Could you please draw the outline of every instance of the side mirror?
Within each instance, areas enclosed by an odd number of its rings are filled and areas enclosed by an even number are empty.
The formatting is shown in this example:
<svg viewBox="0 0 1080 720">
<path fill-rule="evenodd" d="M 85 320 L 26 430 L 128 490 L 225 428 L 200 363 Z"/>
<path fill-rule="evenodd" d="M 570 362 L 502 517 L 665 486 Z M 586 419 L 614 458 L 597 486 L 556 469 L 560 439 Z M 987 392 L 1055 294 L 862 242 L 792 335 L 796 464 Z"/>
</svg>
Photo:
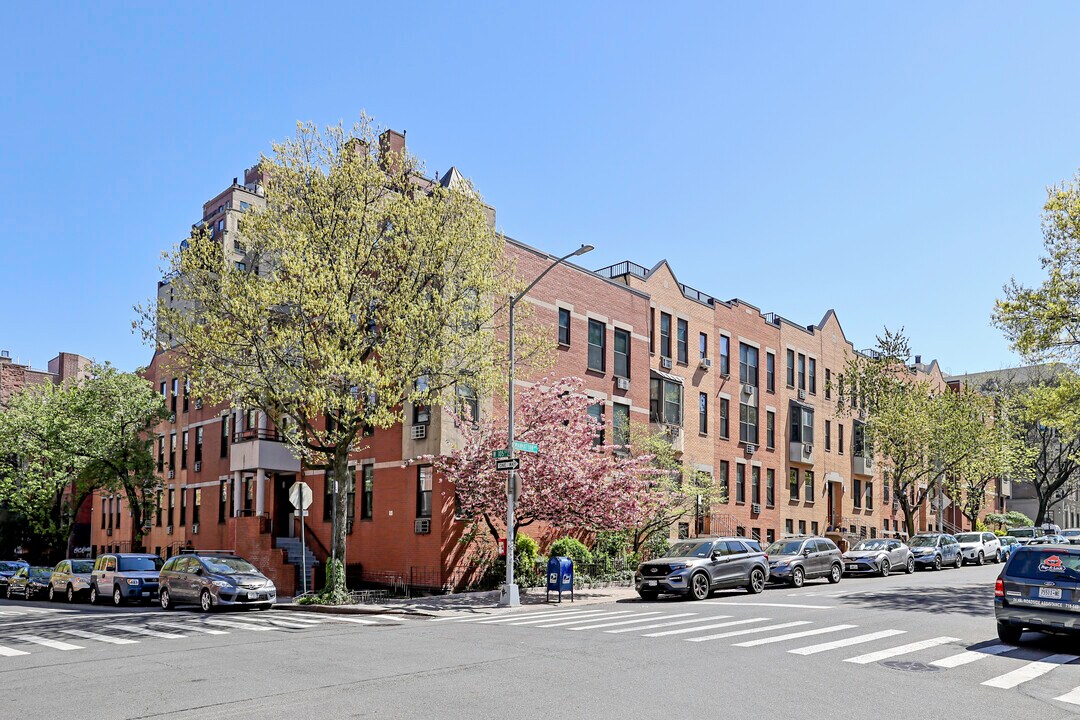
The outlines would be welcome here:
<svg viewBox="0 0 1080 720">
<path fill-rule="evenodd" d="M 811 553 L 811 551 L 809 548 L 805 548 L 802 553 L 804 557 L 808 557 Z"/>
</svg>

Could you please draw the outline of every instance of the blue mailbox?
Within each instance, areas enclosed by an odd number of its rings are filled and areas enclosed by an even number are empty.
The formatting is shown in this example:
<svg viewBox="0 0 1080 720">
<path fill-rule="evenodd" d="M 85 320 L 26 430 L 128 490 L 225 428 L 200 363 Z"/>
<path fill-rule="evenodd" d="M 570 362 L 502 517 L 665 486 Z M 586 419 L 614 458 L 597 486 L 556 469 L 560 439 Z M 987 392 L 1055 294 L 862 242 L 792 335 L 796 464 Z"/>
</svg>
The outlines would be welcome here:
<svg viewBox="0 0 1080 720">
<path fill-rule="evenodd" d="M 550 592 L 555 591 L 559 593 L 559 602 L 562 601 L 562 591 L 568 591 L 573 602 L 573 560 L 567 557 L 557 556 L 549 559 L 547 567 L 546 601 L 550 601 Z"/>
</svg>

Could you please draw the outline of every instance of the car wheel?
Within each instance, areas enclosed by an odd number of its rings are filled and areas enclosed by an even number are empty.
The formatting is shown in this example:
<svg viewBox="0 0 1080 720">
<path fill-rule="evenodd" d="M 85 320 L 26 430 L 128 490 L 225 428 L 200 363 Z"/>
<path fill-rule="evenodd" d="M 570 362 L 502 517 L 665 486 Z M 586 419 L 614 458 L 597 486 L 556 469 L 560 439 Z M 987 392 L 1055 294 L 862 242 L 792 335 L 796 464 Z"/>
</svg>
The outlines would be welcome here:
<svg viewBox="0 0 1080 720">
<path fill-rule="evenodd" d="M 212 598 L 209 590 L 203 589 L 200 595 L 200 608 L 205 613 L 210 612 L 213 606 L 212 603 Z"/>
<path fill-rule="evenodd" d="M 956 559 L 954 563 L 954 567 L 958 569 L 961 568 L 962 564 L 962 556 L 958 553 L 956 557 Z"/>
<path fill-rule="evenodd" d="M 98 603 L 99 599 L 98 593 L 96 585 L 91 586 L 89 597 L 90 604 L 95 605 Z"/>
<path fill-rule="evenodd" d="M 936 555 L 933 564 L 933 568 L 936 572 L 942 569 L 942 559 L 940 555 Z"/>
<path fill-rule="evenodd" d="M 1007 623 L 997 622 L 997 633 L 1000 640 L 1007 644 L 1014 645 L 1019 644 L 1023 631 L 1022 626 L 1015 625 Z"/>
<path fill-rule="evenodd" d="M 73 587 L 74 586 L 68 585 L 66 591 L 66 599 L 68 603 L 73 603 L 75 600 L 75 595 Z"/>
<path fill-rule="evenodd" d="M 827 578 L 829 583 L 835 584 L 840 582 L 843 574 L 842 567 L 839 563 L 832 565 L 830 573 Z"/>
<path fill-rule="evenodd" d="M 981 550 L 977 556 L 975 564 L 978 566 L 983 566 L 985 562 L 984 554 Z"/>
<path fill-rule="evenodd" d="M 163 610 L 173 610 L 175 606 L 172 601 L 168 588 L 161 588 L 159 595 L 159 601 Z"/>
<path fill-rule="evenodd" d="M 121 588 L 119 586 L 115 586 L 112 595 L 112 602 L 115 607 L 121 607 L 124 603 L 124 598 L 122 594 Z"/>
<path fill-rule="evenodd" d="M 891 570 L 891 565 L 888 559 L 883 559 L 880 566 L 880 573 L 882 577 L 889 577 Z"/>
<path fill-rule="evenodd" d="M 690 582 L 690 595 L 695 600 L 704 600 L 709 596 L 710 590 L 710 584 L 707 575 L 699 572 L 692 576 Z"/>
<path fill-rule="evenodd" d="M 800 588 L 804 585 L 805 575 L 803 568 L 799 567 L 793 568 L 791 579 L 791 585 L 796 588 Z"/>
<path fill-rule="evenodd" d="M 906 574 L 912 574 L 916 571 L 916 566 L 913 558 L 909 558 L 906 568 Z"/>
<path fill-rule="evenodd" d="M 747 590 L 750 594 L 757 594 L 763 592 L 765 585 L 765 577 L 763 571 L 759 568 L 754 568 L 750 574 Z"/>
<path fill-rule="evenodd" d="M 50 584 L 48 592 L 48 599 L 50 602 L 54 602 L 56 600 L 53 586 Z"/>
<path fill-rule="evenodd" d="M 659 593 L 655 591 L 642 590 L 638 592 L 640 599 L 648 601 L 656 600 Z"/>
</svg>

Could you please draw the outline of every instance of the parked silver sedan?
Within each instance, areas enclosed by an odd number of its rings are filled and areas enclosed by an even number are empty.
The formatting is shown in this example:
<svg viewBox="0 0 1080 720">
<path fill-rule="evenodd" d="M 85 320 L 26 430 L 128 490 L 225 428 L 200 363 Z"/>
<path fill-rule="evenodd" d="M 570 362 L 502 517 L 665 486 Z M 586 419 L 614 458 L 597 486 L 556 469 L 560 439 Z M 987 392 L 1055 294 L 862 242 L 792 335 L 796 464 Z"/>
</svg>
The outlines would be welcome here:
<svg viewBox="0 0 1080 720">
<path fill-rule="evenodd" d="M 62 597 L 70 603 L 89 595 L 91 575 L 94 567 L 94 561 L 90 559 L 73 559 L 64 560 L 57 564 L 52 572 L 49 582 L 48 599 L 52 601 Z"/>
<path fill-rule="evenodd" d="M 868 539 L 858 542 L 843 555 L 844 574 L 877 574 L 887 577 L 892 571 L 902 570 L 910 574 L 915 572 L 915 563 L 910 547 L 898 540 L 881 538 L 883 539 Z"/>
</svg>

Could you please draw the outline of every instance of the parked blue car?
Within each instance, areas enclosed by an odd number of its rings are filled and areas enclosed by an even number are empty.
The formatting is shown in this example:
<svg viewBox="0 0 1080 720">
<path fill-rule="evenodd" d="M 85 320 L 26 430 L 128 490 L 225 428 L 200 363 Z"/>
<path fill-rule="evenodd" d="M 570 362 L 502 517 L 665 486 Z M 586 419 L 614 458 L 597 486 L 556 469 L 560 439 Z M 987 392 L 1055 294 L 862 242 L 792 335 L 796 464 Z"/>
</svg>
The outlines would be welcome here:
<svg viewBox="0 0 1080 720">
<path fill-rule="evenodd" d="M 959 568 L 962 563 L 962 557 L 958 540 L 954 536 L 947 534 L 927 533 L 916 535 L 911 538 L 908 544 L 912 552 L 917 567 L 925 569 L 931 568 L 938 571 L 943 567 L 952 567 Z"/>
<path fill-rule="evenodd" d="M 1004 536 L 999 538 L 1001 545 L 1002 560 L 1006 561 L 1010 558 L 1017 548 L 1021 547 L 1022 545 L 1017 537 L 1009 536 Z"/>
</svg>

